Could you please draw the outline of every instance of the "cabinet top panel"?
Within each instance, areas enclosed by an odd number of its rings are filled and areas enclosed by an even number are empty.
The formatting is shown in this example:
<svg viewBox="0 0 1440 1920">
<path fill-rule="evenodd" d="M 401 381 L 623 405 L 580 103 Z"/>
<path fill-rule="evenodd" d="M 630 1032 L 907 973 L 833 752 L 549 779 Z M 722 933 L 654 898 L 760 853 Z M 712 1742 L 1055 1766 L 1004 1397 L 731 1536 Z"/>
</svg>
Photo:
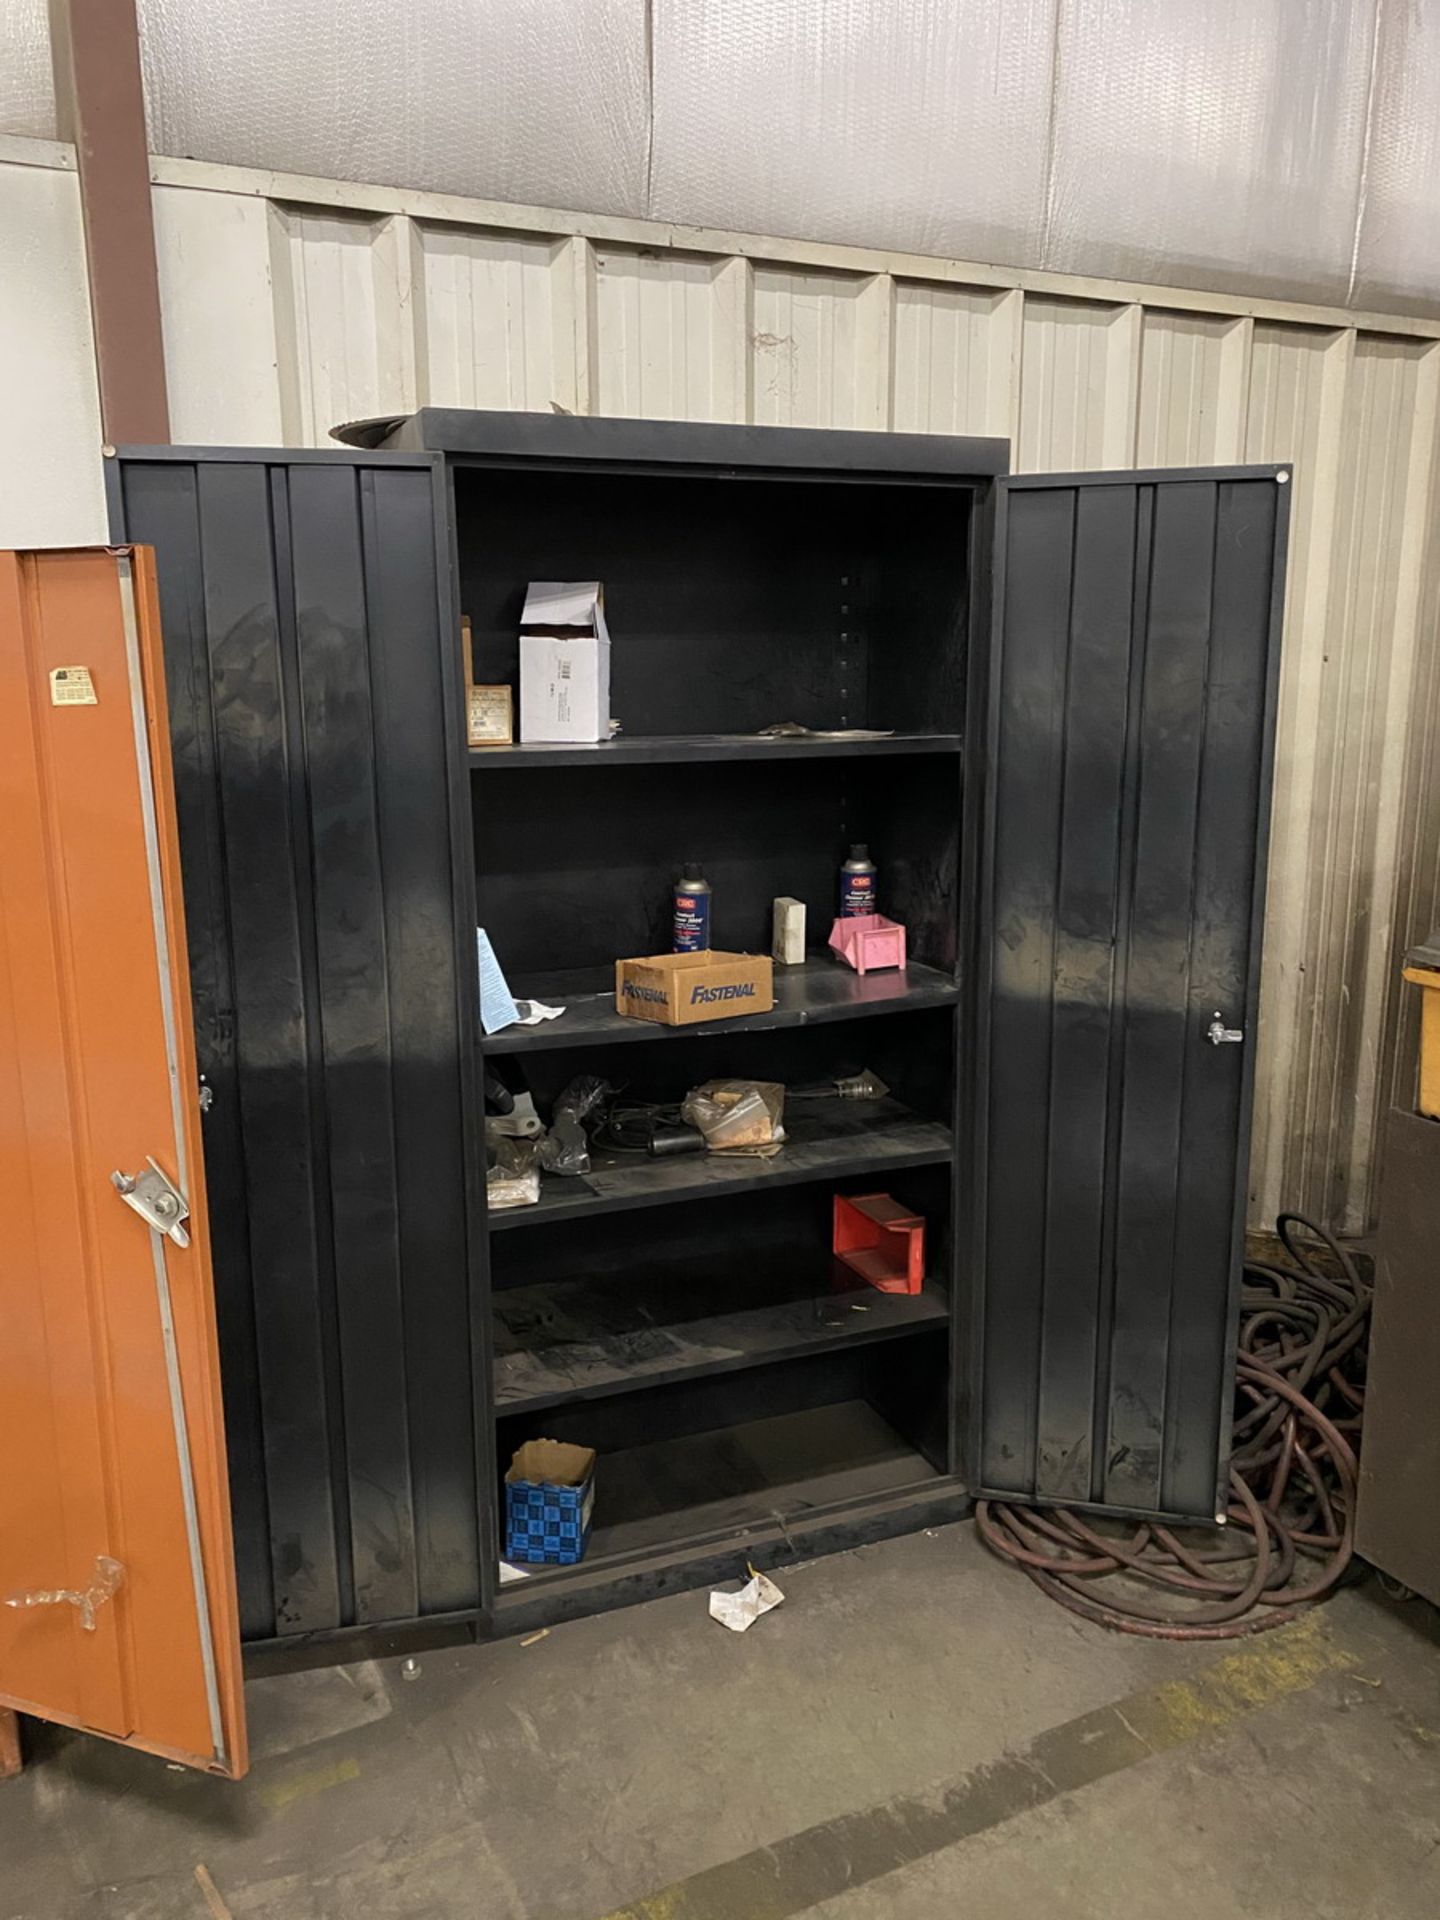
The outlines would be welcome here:
<svg viewBox="0 0 1440 1920">
<path fill-rule="evenodd" d="M 482 459 L 550 459 L 588 462 L 806 471 L 818 474 L 890 475 L 924 481 L 983 480 L 1010 471 L 1010 444 L 1002 438 L 684 422 L 428 407 L 411 414 L 348 423 L 333 430 L 333 436 L 349 445 L 391 451 L 431 451 Z"/>
</svg>

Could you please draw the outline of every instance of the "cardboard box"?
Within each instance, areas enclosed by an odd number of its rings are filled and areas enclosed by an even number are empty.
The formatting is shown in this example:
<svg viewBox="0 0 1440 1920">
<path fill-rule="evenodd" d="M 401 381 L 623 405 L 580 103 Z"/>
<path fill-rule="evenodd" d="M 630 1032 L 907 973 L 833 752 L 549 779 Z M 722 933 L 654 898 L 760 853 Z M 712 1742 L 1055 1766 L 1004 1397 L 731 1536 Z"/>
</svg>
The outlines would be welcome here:
<svg viewBox="0 0 1440 1920">
<path fill-rule="evenodd" d="M 526 1442 L 516 1451 L 506 1475 L 506 1559 L 515 1564 L 575 1564 L 583 1558 L 593 1519 L 596 1452 L 592 1449 L 544 1438 Z"/>
<path fill-rule="evenodd" d="M 597 742 L 610 738 L 610 642 L 604 614 L 602 585 L 598 582 L 563 583 L 539 582 L 530 585 L 522 614 L 520 641 L 520 722 L 522 743 Z"/>
<path fill-rule="evenodd" d="M 697 953 L 674 953 L 616 961 L 615 1009 L 624 1015 L 676 1026 L 769 1012 L 774 1006 L 772 958 L 713 950 Z"/>
<path fill-rule="evenodd" d="M 462 616 L 462 643 L 466 696 L 467 744 L 472 747 L 512 745 L 514 738 L 512 689 L 504 684 L 477 684 L 474 673 L 472 628 L 469 616 Z"/>
<path fill-rule="evenodd" d="M 773 901 L 773 936 L 772 955 L 777 964 L 793 966 L 803 965 L 806 958 L 806 904 L 792 897 L 780 896 Z"/>
</svg>

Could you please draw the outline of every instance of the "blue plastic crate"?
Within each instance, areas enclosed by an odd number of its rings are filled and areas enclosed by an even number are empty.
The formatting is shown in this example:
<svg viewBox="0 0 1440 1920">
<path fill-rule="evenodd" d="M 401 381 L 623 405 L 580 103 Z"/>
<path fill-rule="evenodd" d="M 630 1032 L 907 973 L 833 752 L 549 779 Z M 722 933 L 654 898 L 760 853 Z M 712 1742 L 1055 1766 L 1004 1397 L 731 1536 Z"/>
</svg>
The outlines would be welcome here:
<svg viewBox="0 0 1440 1920">
<path fill-rule="evenodd" d="M 572 1446 L 548 1455 L 535 1450 L 559 1448 L 560 1442 L 530 1442 L 516 1453 L 506 1484 L 506 1559 L 517 1565 L 573 1565 L 583 1558 L 591 1528 L 594 1500 L 594 1452 Z M 562 1484 L 558 1479 L 517 1477 L 544 1471 L 582 1474 L 574 1484 Z"/>
</svg>

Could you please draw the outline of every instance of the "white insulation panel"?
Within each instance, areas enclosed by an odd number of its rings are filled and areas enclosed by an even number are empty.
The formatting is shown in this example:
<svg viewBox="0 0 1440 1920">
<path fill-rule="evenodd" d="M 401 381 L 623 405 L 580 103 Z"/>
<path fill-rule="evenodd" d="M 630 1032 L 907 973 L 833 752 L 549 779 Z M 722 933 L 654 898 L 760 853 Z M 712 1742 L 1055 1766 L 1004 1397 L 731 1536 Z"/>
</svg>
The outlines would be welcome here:
<svg viewBox="0 0 1440 1920">
<path fill-rule="evenodd" d="M 47 0 L 0 0 L 0 133 L 50 139 L 56 134 L 56 113 L 50 47 Z"/>
<path fill-rule="evenodd" d="M 1380 7 L 1369 129 L 1361 178 L 1351 297 L 1357 306 L 1393 312 L 1435 312 L 1440 306 L 1440 7 L 1432 0 L 1388 0 Z"/>
<path fill-rule="evenodd" d="M 1372 1217 L 1377 1123 L 1390 1097 L 1408 1098 L 1414 1071 L 1414 996 L 1398 982 L 1400 953 L 1436 913 L 1440 831 L 1440 672 L 1440 323 L 1372 317 L 1358 326 L 1337 309 L 1268 307 L 1245 293 L 1143 298 L 1136 286 L 1085 279 L 1026 285 L 986 267 L 603 219 L 160 162 L 155 197 L 168 370 L 177 436 L 215 443 L 325 445 L 330 425 L 355 416 L 436 404 L 1008 435 L 1023 470 L 1242 462 L 1293 462 L 1291 547 L 1279 714 L 1251 1188 L 1254 1219 L 1293 1205 L 1355 1232 Z M 11 489 L 0 497 L 5 542 L 103 538 L 95 403 L 75 181 L 50 148 L 34 147 L 32 165 L 0 165 L 0 211 L 21 241 L 22 274 L 0 282 L 0 346 L 13 373 Z"/>
<path fill-rule="evenodd" d="M 658 0 L 654 16 L 654 134 L 651 217 L 989 260 L 1038 259 L 1046 214 L 1046 125 L 1052 93 L 1056 0 L 1004 0 L 1004 4 L 969 4 L 956 0 Z"/>
<path fill-rule="evenodd" d="M 238 7 L 225 0 L 138 0 L 151 147 L 158 152 L 334 177 L 605 211 L 638 212 L 643 208 L 649 136 L 645 0 L 427 0 L 421 5 L 369 0 L 314 5 L 274 0 Z"/>
<path fill-rule="evenodd" d="M 434 0 L 418 7 L 377 0 L 297 6 L 293 0 L 138 0 L 152 147 L 162 154 L 512 202 L 998 263 L 1021 268 L 1411 313 L 1440 307 L 1440 4 L 1427 0 Z M 7 0 L 0 17 L 0 131 L 51 131 L 43 0 Z"/>
<path fill-rule="evenodd" d="M 1377 0 L 1112 0 L 1065 0 L 1061 7 L 1049 214 L 1042 264 L 1055 270 L 1342 301 L 1347 297 L 1366 133 Z"/>
</svg>

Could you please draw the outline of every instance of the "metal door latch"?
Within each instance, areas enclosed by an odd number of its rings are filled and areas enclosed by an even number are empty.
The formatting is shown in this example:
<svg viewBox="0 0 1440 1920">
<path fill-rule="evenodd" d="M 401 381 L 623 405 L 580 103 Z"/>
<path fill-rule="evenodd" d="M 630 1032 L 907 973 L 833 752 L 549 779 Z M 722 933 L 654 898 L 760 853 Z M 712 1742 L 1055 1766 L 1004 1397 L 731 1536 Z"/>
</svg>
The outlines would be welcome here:
<svg viewBox="0 0 1440 1920">
<path fill-rule="evenodd" d="M 1221 1012 L 1216 1009 L 1206 1032 L 1206 1037 L 1213 1046 L 1243 1043 L 1245 1036 L 1244 1029 L 1225 1026 Z"/>
<path fill-rule="evenodd" d="M 191 1244 L 184 1223 L 189 1217 L 188 1203 L 151 1157 L 147 1169 L 133 1175 L 115 1171 L 110 1178 L 121 1198 L 155 1230 L 183 1248 Z"/>
</svg>

